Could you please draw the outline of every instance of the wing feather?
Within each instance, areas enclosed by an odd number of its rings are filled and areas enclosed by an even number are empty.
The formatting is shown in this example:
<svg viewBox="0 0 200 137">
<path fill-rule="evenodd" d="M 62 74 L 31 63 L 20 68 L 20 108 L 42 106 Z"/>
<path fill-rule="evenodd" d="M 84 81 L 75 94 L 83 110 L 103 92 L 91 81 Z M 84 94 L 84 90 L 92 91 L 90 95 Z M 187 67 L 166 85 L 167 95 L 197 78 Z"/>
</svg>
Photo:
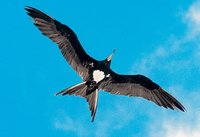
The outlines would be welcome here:
<svg viewBox="0 0 200 137">
<path fill-rule="evenodd" d="M 26 7 L 25 9 L 27 10 L 27 14 L 33 18 L 34 23 L 42 33 L 43 34 L 50 38 L 52 41 L 56 43 L 61 51 L 62 55 L 64 56 L 67 61 L 78 74 L 82 76 L 83 80 L 84 79 L 88 76 L 88 70 L 86 62 L 94 62 L 96 61 L 87 54 L 81 45 L 75 33 L 67 26 L 62 24 L 56 20 L 52 18 L 40 11 L 34 8 L 30 7 Z"/>
<path fill-rule="evenodd" d="M 144 98 L 153 102 L 160 106 L 162 106 L 166 108 L 175 109 L 180 109 L 181 111 L 185 111 L 185 109 L 183 105 L 177 100 L 172 96 L 164 90 L 158 85 L 152 81 L 148 78 L 142 75 L 120 75 L 115 73 L 111 71 L 111 73 L 110 78 L 101 83 L 100 88 L 101 89 L 105 91 L 109 92 L 113 94 L 116 94 L 130 96 L 135 96 Z"/>
</svg>

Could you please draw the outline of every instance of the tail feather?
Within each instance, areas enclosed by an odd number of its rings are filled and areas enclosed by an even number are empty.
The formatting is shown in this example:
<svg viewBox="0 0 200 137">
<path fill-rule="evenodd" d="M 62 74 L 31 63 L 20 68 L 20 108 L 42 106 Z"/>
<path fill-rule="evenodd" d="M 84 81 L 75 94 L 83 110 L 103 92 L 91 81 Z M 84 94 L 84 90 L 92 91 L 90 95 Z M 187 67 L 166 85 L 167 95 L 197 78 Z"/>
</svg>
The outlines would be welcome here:
<svg viewBox="0 0 200 137">
<path fill-rule="evenodd" d="M 91 112 L 92 122 L 94 122 L 94 120 L 97 108 L 98 98 L 98 89 L 93 89 L 95 90 L 91 92 L 91 90 L 89 94 L 87 94 L 87 85 L 85 83 L 87 82 L 83 82 L 81 83 L 76 85 L 69 88 L 63 90 L 55 94 L 55 96 L 60 95 L 60 94 L 64 96 L 65 95 L 73 95 L 82 97 L 86 98 L 87 102 L 88 102 L 89 106 Z"/>
<path fill-rule="evenodd" d="M 97 108 L 98 98 L 98 89 L 96 89 L 96 90 L 92 92 L 92 93 L 87 95 L 86 97 L 87 103 L 88 101 L 89 107 L 91 112 L 92 122 L 94 122 L 94 120 Z"/>
<path fill-rule="evenodd" d="M 55 96 L 62 94 L 63 96 L 67 94 L 70 95 L 74 95 L 84 97 L 86 96 L 86 92 L 85 92 L 87 88 L 87 85 L 84 84 L 87 82 L 83 82 L 81 83 L 76 85 L 69 88 L 63 90 L 55 94 Z"/>
</svg>

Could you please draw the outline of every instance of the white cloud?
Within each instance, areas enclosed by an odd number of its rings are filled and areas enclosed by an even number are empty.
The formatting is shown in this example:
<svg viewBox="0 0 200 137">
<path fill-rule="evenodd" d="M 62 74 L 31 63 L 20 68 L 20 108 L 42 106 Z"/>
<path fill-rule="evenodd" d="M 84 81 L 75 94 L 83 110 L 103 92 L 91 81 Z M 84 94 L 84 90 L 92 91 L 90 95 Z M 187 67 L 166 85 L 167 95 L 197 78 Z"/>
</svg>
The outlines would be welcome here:
<svg viewBox="0 0 200 137">
<path fill-rule="evenodd" d="M 72 119 L 72 118 L 66 115 L 65 115 L 63 119 L 63 117 L 59 118 L 54 121 L 54 127 L 57 129 L 63 130 L 67 132 L 71 132 L 78 136 L 88 136 L 89 132 L 88 131 L 81 123 L 81 121 Z"/>
<path fill-rule="evenodd" d="M 199 96 L 200 89 L 198 89 L 193 91 L 192 90 L 192 94 L 186 95 L 185 94 L 185 98 L 187 98 L 186 107 L 187 105 L 187 110 L 186 112 L 170 116 L 168 116 L 164 115 L 164 117 L 157 119 L 154 121 L 152 122 L 155 124 L 149 124 L 149 126 L 151 131 L 149 134 L 150 137 L 193 137 L 199 137 L 200 133 L 200 107 L 199 109 L 200 104 L 199 99 L 200 101 L 200 94 Z M 179 87 L 179 90 L 183 91 L 184 89 Z M 183 93 L 187 93 L 186 91 Z"/>
<path fill-rule="evenodd" d="M 161 128 L 158 128 L 154 129 L 150 136 L 153 137 L 199 137 L 200 133 L 200 120 L 198 119 L 200 116 L 200 114 L 197 115 L 193 117 L 197 118 L 197 122 L 189 123 L 191 122 L 184 122 L 188 120 L 184 119 L 179 120 L 175 119 L 171 119 L 165 120 L 162 124 Z"/>
<path fill-rule="evenodd" d="M 196 120 L 198 120 L 197 124 L 191 123 L 185 123 L 183 118 L 182 120 L 177 122 L 174 118 L 173 120 L 169 120 L 164 122 L 163 124 L 164 128 L 164 135 L 161 136 L 164 137 L 199 137 L 200 133 L 200 120 L 198 119 Z M 199 113 L 198 115 L 194 117 L 199 118 L 200 116 L 200 114 Z"/>
<path fill-rule="evenodd" d="M 97 127 L 95 132 L 95 136 L 98 137 L 98 136 L 105 137 L 117 130 L 121 129 L 132 121 L 134 117 L 133 114 L 133 110 L 132 112 L 130 106 L 125 106 L 123 102 L 121 101 L 117 101 L 119 102 L 115 102 L 113 107 L 114 108 L 110 109 L 103 114 L 102 117 L 99 118 L 99 121 L 97 121 Z"/>
<path fill-rule="evenodd" d="M 133 120 L 133 112 L 130 107 L 133 107 L 130 105 L 128 106 L 121 102 L 122 101 L 116 101 L 118 102 L 113 102 L 112 101 L 113 105 L 112 109 L 108 109 L 107 111 L 101 112 L 101 115 L 98 115 L 98 120 L 95 120 L 94 124 L 89 121 L 85 122 L 84 121 L 81 116 L 81 118 L 72 118 L 68 116 L 67 116 L 66 112 L 60 111 L 58 112 L 59 117 L 54 121 L 54 127 L 57 129 L 62 130 L 67 132 L 71 132 L 73 134 L 77 136 L 87 136 L 102 137 L 106 137 L 113 133 L 113 132 L 121 129 L 128 124 Z"/>
<path fill-rule="evenodd" d="M 200 6 L 200 2 L 199 0 L 195 2 L 194 2 L 184 14 L 182 14 L 182 19 L 183 19 L 186 26 L 185 29 L 185 34 L 180 37 L 176 37 L 176 36 L 172 34 L 166 42 L 162 43 L 158 48 L 153 51 L 149 55 L 145 55 L 144 57 L 134 64 L 131 71 L 135 73 L 140 73 L 148 75 L 149 75 L 151 71 L 151 74 L 160 70 L 167 71 L 171 73 L 186 69 L 189 67 L 191 69 L 196 67 L 200 68 L 200 59 L 198 59 L 200 55 Z"/>
<path fill-rule="evenodd" d="M 199 34 L 200 30 L 199 25 L 200 27 L 200 7 L 199 9 L 200 5 L 200 1 L 199 0 L 195 2 L 190 6 L 189 10 L 186 13 L 184 17 L 184 19 L 188 26 L 190 30 L 190 35 L 187 35 L 190 39 L 194 37 Z"/>
</svg>

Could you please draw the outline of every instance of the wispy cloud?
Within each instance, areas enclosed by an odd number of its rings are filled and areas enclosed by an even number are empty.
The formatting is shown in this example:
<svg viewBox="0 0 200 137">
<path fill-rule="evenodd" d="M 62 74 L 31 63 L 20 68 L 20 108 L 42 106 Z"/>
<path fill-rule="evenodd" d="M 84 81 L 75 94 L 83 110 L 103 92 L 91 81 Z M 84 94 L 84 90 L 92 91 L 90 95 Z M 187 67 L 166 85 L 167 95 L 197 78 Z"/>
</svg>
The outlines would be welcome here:
<svg viewBox="0 0 200 137">
<path fill-rule="evenodd" d="M 198 0 L 192 4 L 186 13 L 183 19 L 184 19 L 184 20 L 187 24 L 189 28 L 189 34 L 191 35 L 187 35 L 187 37 L 188 39 L 192 39 L 198 35 L 199 35 L 200 30 L 199 25 L 200 27 L 200 10 L 199 5 L 200 7 L 200 1 Z"/>
<path fill-rule="evenodd" d="M 75 120 L 69 116 L 65 115 L 64 117 L 60 117 L 55 120 L 54 123 L 54 127 L 57 129 L 64 130 L 62 131 L 70 132 L 77 136 L 83 136 L 81 137 L 88 136 L 90 134 L 86 127 L 83 124 L 82 126 L 83 121 L 82 123 L 79 118 L 77 121 L 77 119 Z"/>
<path fill-rule="evenodd" d="M 121 102 L 123 101 L 119 101 L 117 102 L 113 102 L 114 105 L 113 105 L 112 109 L 103 110 L 105 111 L 100 115 L 98 115 L 98 122 L 96 119 L 95 123 L 89 123 L 89 125 L 88 126 L 88 122 L 84 122 L 83 119 L 79 118 L 74 119 L 69 116 L 63 111 L 57 112 L 60 113 L 63 115 L 57 114 L 60 116 L 55 120 L 54 121 L 54 127 L 57 129 L 62 130 L 68 132 L 70 132 L 76 136 L 89 136 L 102 137 L 106 137 L 113 133 L 113 132 L 121 129 L 128 124 L 133 120 L 133 110 L 132 112 L 130 106 L 125 106 L 125 104 Z"/>
<path fill-rule="evenodd" d="M 161 117 L 158 119 L 154 119 L 153 124 L 154 122 L 153 126 L 151 123 L 149 126 L 151 130 L 151 131 L 149 134 L 150 137 L 161 137 L 159 136 L 166 137 L 198 137 L 200 134 L 200 110 L 199 105 L 200 107 L 199 99 L 200 101 L 200 94 L 199 96 L 200 89 L 199 89 L 192 91 L 192 94 L 187 95 L 187 99 L 186 103 L 187 107 L 187 112 L 183 113 L 185 114 L 177 115 L 170 116 L 170 115 L 162 117 Z M 184 90 L 183 88 L 179 88 L 179 90 L 183 91 Z M 185 93 L 187 93 L 186 90 Z"/>
<path fill-rule="evenodd" d="M 104 137 L 108 136 L 114 132 L 120 129 L 121 129 L 132 121 L 134 117 L 132 114 L 134 113 L 132 112 L 130 106 L 125 106 L 125 104 L 121 101 L 117 101 L 119 102 L 115 102 L 113 108 L 107 111 L 100 117 L 98 122 L 97 123 L 97 127 L 95 132 L 95 136 L 97 137 L 99 136 Z"/>
<path fill-rule="evenodd" d="M 173 118 L 169 119 L 163 121 L 161 127 L 158 128 L 158 127 L 153 130 L 150 136 L 153 137 L 185 137 L 199 137 L 200 133 L 200 118 L 199 120 L 200 114 L 194 114 L 193 117 L 197 120 L 191 120 L 191 118 L 190 117 L 189 120 L 194 121 L 191 123 L 192 122 L 188 122 L 188 119 L 183 119 L 184 118 L 182 118 L 178 120 Z"/>
<path fill-rule="evenodd" d="M 130 71 L 137 73 L 141 73 L 149 75 L 149 74 L 153 72 L 158 71 L 161 69 L 165 71 L 171 72 L 175 72 L 181 70 L 179 69 L 184 69 L 190 66 L 190 67 L 194 68 L 196 67 L 200 68 L 200 63 L 198 58 L 200 53 L 200 7 L 200 1 L 198 0 L 191 5 L 187 11 L 182 14 L 182 19 L 185 24 L 185 31 L 183 35 L 178 37 L 172 34 L 167 40 L 158 46 L 158 48 L 151 52 L 151 54 L 145 56 L 133 65 L 133 69 Z"/>
</svg>

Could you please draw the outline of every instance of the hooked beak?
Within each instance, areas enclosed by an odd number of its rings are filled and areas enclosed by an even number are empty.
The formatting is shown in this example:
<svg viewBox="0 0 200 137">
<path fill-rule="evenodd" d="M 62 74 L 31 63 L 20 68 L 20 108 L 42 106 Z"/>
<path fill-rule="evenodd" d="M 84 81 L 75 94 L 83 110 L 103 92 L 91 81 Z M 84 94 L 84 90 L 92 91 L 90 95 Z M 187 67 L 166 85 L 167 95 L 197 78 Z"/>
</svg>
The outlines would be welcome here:
<svg viewBox="0 0 200 137">
<path fill-rule="evenodd" d="M 113 51 L 107 59 L 107 61 L 111 61 L 112 58 L 116 50 L 115 48 Z"/>
</svg>

